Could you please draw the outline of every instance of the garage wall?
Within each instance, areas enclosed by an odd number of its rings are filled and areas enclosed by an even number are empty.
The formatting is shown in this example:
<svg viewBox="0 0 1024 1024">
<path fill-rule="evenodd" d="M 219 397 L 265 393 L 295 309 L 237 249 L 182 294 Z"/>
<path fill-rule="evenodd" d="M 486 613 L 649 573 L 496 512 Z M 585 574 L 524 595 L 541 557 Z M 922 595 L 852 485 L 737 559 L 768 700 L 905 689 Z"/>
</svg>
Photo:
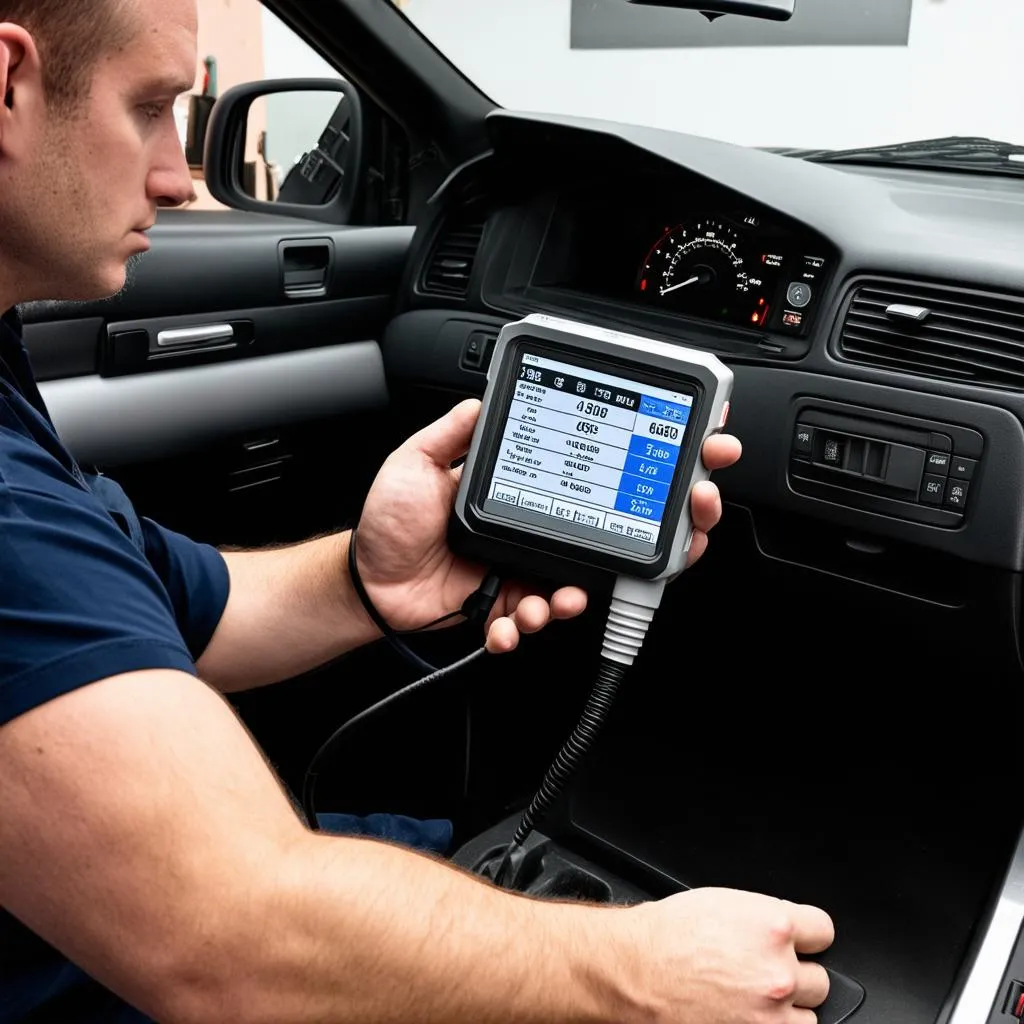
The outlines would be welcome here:
<svg viewBox="0 0 1024 1024">
<path fill-rule="evenodd" d="M 1021 0 L 913 0 L 908 46 L 873 47 L 763 46 L 623 50 L 571 49 L 571 0 L 404 0 L 404 13 L 501 105 L 626 120 L 721 138 L 743 144 L 845 147 L 951 134 L 982 135 L 1024 141 L 1024 6 Z M 716 30 L 696 13 L 673 11 L 671 16 L 691 20 L 704 33 Z M 867 0 L 814 0 L 848 8 L 867 5 Z"/>
<path fill-rule="evenodd" d="M 204 70 L 203 60 L 209 55 L 216 57 L 218 82 L 221 93 L 230 86 L 264 78 L 264 49 L 262 7 L 256 0 L 198 0 L 199 25 L 196 91 L 201 90 Z M 217 209 L 221 207 L 210 197 L 200 172 L 194 172 L 193 177 L 198 199 L 192 208 L 201 209 Z M 176 106 L 180 133 L 184 136 L 187 123 L 188 100 L 183 97 Z M 255 147 L 253 142 L 249 148 L 249 159 L 256 159 Z"/>
</svg>

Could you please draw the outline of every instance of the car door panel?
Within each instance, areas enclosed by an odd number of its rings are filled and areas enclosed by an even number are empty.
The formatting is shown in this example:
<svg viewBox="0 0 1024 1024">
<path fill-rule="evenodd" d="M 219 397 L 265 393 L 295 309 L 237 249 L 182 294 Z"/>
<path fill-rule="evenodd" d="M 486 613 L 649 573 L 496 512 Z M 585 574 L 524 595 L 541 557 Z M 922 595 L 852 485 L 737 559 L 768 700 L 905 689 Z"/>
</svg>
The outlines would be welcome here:
<svg viewBox="0 0 1024 1024">
<path fill-rule="evenodd" d="M 64 441 L 83 463 L 99 467 L 120 481 L 143 512 L 199 539 L 217 543 L 253 545 L 291 540 L 341 524 L 357 510 L 368 481 L 397 439 L 386 414 L 388 395 L 379 345 L 403 270 L 413 229 L 402 227 L 343 227 L 241 212 L 162 211 L 152 234 L 152 250 L 130 267 L 127 286 L 112 299 L 87 303 L 33 303 L 23 307 L 25 339 L 42 392 Z M 343 466 L 350 487 L 326 500 L 323 485 L 331 464 Z M 196 344 L 181 344 L 182 331 L 195 331 Z"/>
<path fill-rule="evenodd" d="M 168 373 L 146 373 L 111 379 L 95 375 L 45 383 L 40 387 L 63 440 L 82 462 L 109 467 L 177 455 L 225 438 L 305 421 L 386 408 L 388 396 L 380 350 L 374 341 L 357 342 L 204 367 L 193 367 Z"/>
<path fill-rule="evenodd" d="M 152 250 L 130 268 L 127 287 L 114 298 L 91 303 L 33 303 L 25 306 L 26 341 L 40 381 L 94 373 L 121 372 L 107 339 L 124 330 L 151 327 L 144 321 L 190 317 L 199 325 L 229 314 L 256 321 L 255 344 L 251 349 L 205 354 L 203 362 L 330 344 L 379 329 L 386 320 L 411 240 L 413 229 L 401 227 L 367 228 L 330 227 L 302 221 L 250 214 L 166 211 L 152 232 Z M 311 297 L 286 291 L 286 276 L 297 274 L 286 265 L 287 252 L 320 247 L 330 252 L 320 294 Z M 302 331 L 288 329 L 306 315 Z M 274 315 L 274 310 L 288 311 L 287 316 Z M 267 334 L 259 329 L 265 317 Z"/>
</svg>

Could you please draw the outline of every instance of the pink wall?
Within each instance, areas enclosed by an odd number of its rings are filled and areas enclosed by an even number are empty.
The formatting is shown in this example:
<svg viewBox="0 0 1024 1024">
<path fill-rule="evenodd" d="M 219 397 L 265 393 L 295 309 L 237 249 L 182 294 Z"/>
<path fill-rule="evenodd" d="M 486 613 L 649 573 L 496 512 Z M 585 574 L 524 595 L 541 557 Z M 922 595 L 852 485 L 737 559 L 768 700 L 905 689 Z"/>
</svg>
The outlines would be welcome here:
<svg viewBox="0 0 1024 1024">
<path fill-rule="evenodd" d="M 221 92 L 234 85 L 263 78 L 264 72 L 262 23 L 262 7 L 258 0 L 198 0 L 199 16 L 199 34 L 196 91 L 201 90 L 204 70 L 203 61 L 208 55 L 216 56 L 218 68 L 218 85 Z M 209 195 L 199 177 L 195 183 L 199 198 L 192 208 L 215 209 L 219 206 Z M 250 159 L 255 159 L 255 137 L 250 140 Z M 187 112 L 187 98 L 180 101 L 181 108 Z"/>
</svg>

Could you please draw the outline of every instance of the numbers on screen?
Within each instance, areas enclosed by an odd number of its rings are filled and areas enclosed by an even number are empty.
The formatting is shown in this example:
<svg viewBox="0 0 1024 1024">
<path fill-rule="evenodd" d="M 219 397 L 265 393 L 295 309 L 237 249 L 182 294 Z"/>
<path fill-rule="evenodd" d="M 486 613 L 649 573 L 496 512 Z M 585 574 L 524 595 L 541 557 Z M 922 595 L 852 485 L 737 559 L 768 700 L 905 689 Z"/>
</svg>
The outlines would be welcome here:
<svg viewBox="0 0 1024 1024">
<path fill-rule="evenodd" d="M 608 406 L 593 402 L 588 402 L 580 401 L 576 407 L 578 412 L 601 419 L 607 418 L 608 414 Z"/>
</svg>

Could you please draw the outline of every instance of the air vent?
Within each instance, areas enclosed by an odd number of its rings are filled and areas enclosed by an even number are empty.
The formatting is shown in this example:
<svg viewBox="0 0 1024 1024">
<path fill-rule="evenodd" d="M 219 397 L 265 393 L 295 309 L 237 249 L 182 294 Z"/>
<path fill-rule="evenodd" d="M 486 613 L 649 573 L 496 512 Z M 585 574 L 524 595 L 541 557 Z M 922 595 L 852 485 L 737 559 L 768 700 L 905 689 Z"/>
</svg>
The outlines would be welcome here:
<svg viewBox="0 0 1024 1024">
<path fill-rule="evenodd" d="M 957 382 L 1024 391 L 1024 299 L 1007 296 L 911 282 L 876 282 L 863 283 L 855 289 L 839 339 L 839 355 L 853 362 Z"/>
<path fill-rule="evenodd" d="M 485 221 L 484 210 L 478 209 L 472 212 L 463 211 L 458 213 L 443 226 L 428 263 L 423 279 L 423 291 L 430 294 L 462 298 L 467 295 L 475 261 L 482 238 Z"/>
</svg>

